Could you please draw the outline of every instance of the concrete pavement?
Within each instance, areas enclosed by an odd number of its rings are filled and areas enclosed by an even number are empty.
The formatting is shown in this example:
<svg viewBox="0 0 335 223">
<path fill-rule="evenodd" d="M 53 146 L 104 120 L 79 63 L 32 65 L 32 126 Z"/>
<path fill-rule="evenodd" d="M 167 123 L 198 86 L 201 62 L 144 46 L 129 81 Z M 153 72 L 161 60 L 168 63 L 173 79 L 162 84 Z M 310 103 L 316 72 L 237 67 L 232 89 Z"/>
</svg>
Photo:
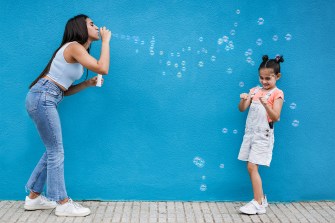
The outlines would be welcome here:
<svg viewBox="0 0 335 223">
<path fill-rule="evenodd" d="M 328 222 L 335 223 L 335 201 L 277 203 L 270 203 L 266 214 L 249 216 L 239 213 L 238 208 L 245 203 L 241 202 L 152 202 L 128 201 L 124 202 L 120 201 L 114 202 L 90 201 L 83 201 L 79 203 L 90 208 L 92 212 L 88 217 L 56 217 L 53 210 L 24 211 L 23 207 L 24 201 L 12 201 L 6 200 L 0 202 L 0 223 L 15 222 L 31 222 L 35 223 L 50 222 L 71 222 L 75 223 L 90 222 L 122 222 L 127 223 L 138 222 L 142 223 L 151 222 L 158 222 L 185 223 L 190 222 L 194 223 L 207 222 Z"/>
</svg>

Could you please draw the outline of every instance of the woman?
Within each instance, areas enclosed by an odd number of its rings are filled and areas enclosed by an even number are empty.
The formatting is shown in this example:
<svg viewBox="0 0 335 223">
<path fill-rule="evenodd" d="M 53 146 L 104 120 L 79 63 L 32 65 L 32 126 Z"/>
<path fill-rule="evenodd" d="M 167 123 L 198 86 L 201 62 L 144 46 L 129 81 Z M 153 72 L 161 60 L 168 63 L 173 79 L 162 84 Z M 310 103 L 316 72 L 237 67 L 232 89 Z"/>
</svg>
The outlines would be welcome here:
<svg viewBox="0 0 335 223">
<path fill-rule="evenodd" d="M 111 33 L 106 27 L 100 28 L 100 34 L 102 42 L 101 53 L 98 61 L 89 54 L 90 44 L 94 41 L 99 40 L 99 29 L 88 16 L 81 14 L 69 19 L 66 25 L 61 45 L 54 53 L 46 67 L 37 79 L 30 84 L 30 89 L 26 98 L 26 108 L 29 115 L 34 122 L 45 146 L 46 150 L 31 175 L 26 186 L 30 193 L 26 198 L 24 208 L 27 210 L 52 209 L 56 207 L 55 214 L 58 216 L 85 216 L 90 214 L 90 209 L 72 201 L 68 196 L 66 191 L 64 177 L 64 155 L 61 126 L 57 108 L 58 105 L 64 96 L 72 95 L 88 87 L 96 85 L 97 76 L 76 85 L 72 85 L 74 81 L 80 79 L 83 73 L 84 67 L 96 73 L 106 75 L 109 69 L 110 55 L 110 48 L 109 44 L 111 37 Z M 40 195 L 46 182 L 47 189 L 46 197 Z"/>
</svg>

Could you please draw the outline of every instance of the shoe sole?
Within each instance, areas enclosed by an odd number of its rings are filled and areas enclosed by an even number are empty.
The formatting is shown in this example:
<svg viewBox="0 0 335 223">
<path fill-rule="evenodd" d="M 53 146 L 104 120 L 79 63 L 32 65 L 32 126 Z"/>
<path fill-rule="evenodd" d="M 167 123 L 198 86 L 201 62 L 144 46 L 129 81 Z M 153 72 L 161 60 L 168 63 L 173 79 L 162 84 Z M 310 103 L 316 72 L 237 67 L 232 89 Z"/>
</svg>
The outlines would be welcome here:
<svg viewBox="0 0 335 223">
<path fill-rule="evenodd" d="M 31 210 L 29 211 L 36 210 L 41 210 L 52 209 L 56 208 L 56 206 L 52 207 L 40 206 L 32 206 L 24 205 L 24 209 L 27 210 Z"/>
<path fill-rule="evenodd" d="M 258 214 L 259 215 L 267 213 L 266 212 L 266 210 L 257 212 L 255 213 L 248 213 L 240 210 L 239 209 L 240 213 L 250 215 L 254 215 Z"/>
<path fill-rule="evenodd" d="M 60 213 L 55 212 L 55 215 L 62 217 L 83 217 L 87 216 L 92 212 L 87 213 L 77 214 Z"/>
</svg>

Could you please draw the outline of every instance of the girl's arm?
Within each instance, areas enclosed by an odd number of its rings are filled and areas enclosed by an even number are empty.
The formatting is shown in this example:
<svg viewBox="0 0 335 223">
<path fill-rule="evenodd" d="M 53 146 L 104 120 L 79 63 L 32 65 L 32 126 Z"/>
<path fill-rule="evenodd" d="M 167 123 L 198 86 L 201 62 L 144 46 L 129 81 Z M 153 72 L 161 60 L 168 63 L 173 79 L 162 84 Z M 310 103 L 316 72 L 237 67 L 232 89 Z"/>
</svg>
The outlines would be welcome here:
<svg viewBox="0 0 335 223">
<path fill-rule="evenodd" d="M 94 77 L 88 80 L 82 82 L 76 85 L 71 85 L 68 89 L 68 90 L 64 92 L 64 96 L 67 96 L 75 94 L 82 90 L 86 89 L 86 88 L 91 86 L 95 86 L 97 82 L 97 76 Z M 103 79 L 102 77 L 102 82 L 100 83 L 103 83 Z"/>
<path fill-rule="evenodd" d="M 243 94 L 240 94 L 240 97 L 241 99 L 238 106 L 240 112 L 242 112 L 246 110 L 250 105 L 251 103 L 251 99 L 250 94 L 245 93 L 241 93 Z"/>
<path fill-rule="evenodd" d="M 282 108 L 283 103 L 283 99 L 282 98 L 278 98 L 274 101 L 273 108 L 269 105 L 266 99 L 267 98 L 262 97 L 261 99 L 260 97 L 260 102 L 262 103 L 265 108 L 268 115 L 270 119 L 274 122 L 278 121 L 280 119 L 280 115 Z"/>
</svg>

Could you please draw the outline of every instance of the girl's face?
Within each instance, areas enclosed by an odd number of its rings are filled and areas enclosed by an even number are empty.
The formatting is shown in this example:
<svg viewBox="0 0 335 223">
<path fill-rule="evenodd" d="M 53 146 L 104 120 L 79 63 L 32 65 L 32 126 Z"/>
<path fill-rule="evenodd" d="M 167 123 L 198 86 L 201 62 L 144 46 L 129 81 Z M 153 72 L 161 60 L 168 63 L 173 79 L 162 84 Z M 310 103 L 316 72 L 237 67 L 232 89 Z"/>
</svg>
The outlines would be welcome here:
<svg viewBox="0 0 335 223">
<path fill-rule="evenodd" d="M 259 80 L 263 88 L 267 90 L 274 89 L 272 88 L 276 87 L 276 82 L 280 77 L 280 73 L 276 75 L 273 70 L 272 68 L 261 68 L 259 71 Z"/>
<path fill-rule="evenodd" d="M 89 39 L 93 40 L 91 41 L 99 40 L 99 30 L 98 28 L 89 17 L 88 19 L 87 17 L 86 21 L 88 32 Z"/>
</svg>

